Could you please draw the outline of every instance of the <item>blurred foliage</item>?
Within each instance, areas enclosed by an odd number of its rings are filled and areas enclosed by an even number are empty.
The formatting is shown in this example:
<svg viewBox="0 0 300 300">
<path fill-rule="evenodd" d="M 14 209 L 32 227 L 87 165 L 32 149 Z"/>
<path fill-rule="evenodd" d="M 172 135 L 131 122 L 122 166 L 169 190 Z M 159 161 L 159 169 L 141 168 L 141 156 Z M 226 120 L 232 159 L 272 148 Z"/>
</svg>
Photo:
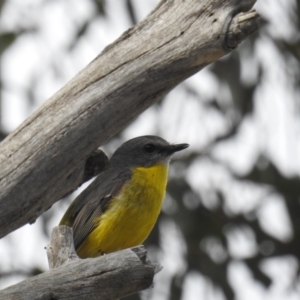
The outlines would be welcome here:
<svg viewBox="0 0 300 300">
<path fill-rule="evenodd" d="M 248 173 L 243 175 L 236 174 L 227 166 L 213 158 L 210 151 L 215 146 L 235 138 L 242 124 L 246 117 L 253 115 L 254 101 L 254 96 L 264 71 L 261 65 L 255 81 L 245 83 L 241 78 L 241 63 L 246 50 L 252 60 L 251 54 L 260 36 L 257 34 L 252 36 L 228 57 L 213 64 L 210 69 L 220 82 L 229 88 L 232 102 L 226 105 L 218 99 L 206 102 L 207 108 L 212 109 L 221 114 L 228 120 L 229 127 L 226 133 L 217 136 L 203 149 L 190 155 L 186 160 L 186 166 L 192 165 L 200 158 L 205 158 L 217 164 L 221 164 L 232 176 L 233 180 L 239 183 L 251 183 L 263 187 L 268 186 L 269 190 L 283 197 L 292 225 L 293 239 L 282 241 L 267 233 L 261 226 L 255 209 L 251 214 L 239 213 L 229 213 L 226 207 L 226 196 L 221 188 L 211 187 L 211 191 L 217 198 L 217 205 L 208 208 L 204 203 L 201 194 L 193 189 L 185 177 L 171 178 L 168 187 L 168 196 L 176 202 L 176 209 L 169 212 L 162 212 L 159 223 L 169 220 L 174 221 L 178 226 L 186 244 L 186 269 L 172 277 L 169 299 L 181 299 L 182 293 L 182 283 L 186 275 L 192 271 L 196 271 L 209 278 L 214 285 L 222 290 L 228 300 L 234 299 L 235 295 L 233 289 L 228 280 L 228 267 L 235 258 L 231 256 L 228 243 L 227 233 L 236 229 L 248 232 L 254 235 L 258 250 L 250 257 L 242 259 L 252 273 L 254 277 L 266 287 L 270 287 L 271 280 L 260 268 L 262 261 L 267 258 L 291 255 L 300 261 L 300 179 L 296 176 L 290 177 L 282 174 L 277 166 L 261 153 Z M 268 36 L 281 54 L 286 63 L 292 56 L 297 66 L 300 70 L 300 38 L 291 41 L 276 39 Z M 16 39 L 21 33 L 8 32 L 0 34 L 0 56 Z M 161 243 L 159 226 L 156 226 L 146 242 L 146 246 L 150 249 L 159 249 Z M 68 48 L 68 52 L 75 48 L 80 37 L 85 35 L 90 25 L 93 20 L 89 20 L 78 27 L 74 39 Z M 134 1 L 125 0 L 129 20 L 133 24 L 137 23 L 137 19 Z M 96 8 L 95 18 L 106 16 L 106 8 L 105 1 L 95 0 L 93 2 Z M 50 211 L 42 216 L 44 233 L 49 236 L 48 223 L 52 216 L 52 212 Z M 299 30 L 300 10 L 300 1 L 298 0 L 295 25 Z M 185 88 L 186 94 L 192 94 L 200 97 L 197 91 L 186 84 Z M 140 299 L 139 295 L 133 295 L 125 299 Z M 293 79 L 296 85 L 300 83 L 300 77 Z M 37 274 L 32 270 L 25 273 L 28 275 Z M 0 140 L 4 137 L 0 128 Z M 16 274 L 20 273 L 24 275 L 24 271 L 16 271 Z M 0 1 L 1 10 L 4 1 Z M 4 273 L 0 276 L 12 276 Z M 121 133 L 115 138 L 120 139 Z M 162 105 L 163 101 L 156 105 Z"/>
<path fill-rule="evenodd" d="M 5 32 L 0 34 L 0 55 L 14 42 L 17 37 L 17 34 L 13 32 Z"/>
<path fill-rule="evenodd" d="M 187 246 L 186 258 L 187 266 L 185 271 L 177 275 L 182 278 L 178 281 L 183 283 L 183 279 L 190 271 L 197 271 L 211 280 L 216 287 L 220 287 L 228 300 L 235 299 L 235 294 L 228 280 L 228 269 L 230 262 L 235 259 L 230 254 L 226 231 L 238 229 L 242 230 L 247 229 L 254 235 L 258 250 L 253 256 L 243 259 L 243 261 L 251 271 L 254 278 L 268 288 L 273 281 L 261 270 L 261 263 L 267 258 L 291 255 L 300 261 L 300 179 L 297 175 L 292 177 L 283 175 L 275 164 L 262 155 L 253 165 L 252 171 L 242 176 L 235 173 L 228 166 L 228 171 L 233 175 L 235 182 L 244 183 L 250 182 L 263 187 L 267 186 L 273 192 L 283 197 L 292 224 L 293 238 L 284 242 L 269 234 L 262 228 L 257 216 L 257 211 L 253 211 L 250 216 L 243 213 L 229 214 L 225 206 L 225 196 L 222 191 L 215 188 L 211 188 L 218 199 L 216 208 L 206 208 L 199 193 L 195 192 L 185 178 L 175 178 L 168 183 L 168 193 L 177 203 L 177 210 L 171 214 L 162 213 L 161 220 L 171 218 L 179 227 Z M 228 86 L 231 92 L 232 104 L 226 106 L 216 100 L 209 102 L 211 107 L 226 117 L 230 114 L 231 127 L 225 135 L 219 136 L 208 145 L 205 149 L 213 149 L 214 145 L 233 139 L 236 135 L 245 117 L 253 114 L 253 108 L 254 94 L 263 74 L 263 68 L 258 65 L 259 71 L 255 81 L 250 83 L 243 82 L 241 78 L 241 53 L 247 48 L 247 53 L 251 53 L 259 37 L 259 33 L 252 36 L 227 58 L 215 62 L 210 69 L 216 75 L 220 82 Z M 292 41 L 272 39 L 273 43 L 281 54 L 287 65 L 291 55 L 296 61 L 296 68 L 300 70 L 300 37 Z M 175 275 L 172 281 L 170 299 L 180 299 L 182 292 L 181 287 L 175 283 L 177 279 Z M 157 228 L 152 233 L 146 244 L 151 245 L 159 245 L 159 232 Z M 200 150 L 188 164 L 192 164 L 200 157 L 205 156 L 214 161 L 210 153 L 201 153 Z M 193 206 L 186 205 L 184 200 L 187 196 L 193 199 Z M 298 19 L 295 23 L 300 24 L 300 4 L 298 0 L 297 13 Z M 299 88 L 300 78 L 291 78 Z M 228 114 L 229 109 L 235 113 Z M 295 278 L 295 282 L 299 279 Z"/>
<path fill-rule="evenodd" d="M 0 13 L 1 13 L 4 3 L 5 5 L 5 0 L 0 0 Z"/>
<path fill-rule="evenodd" d="M 135 13 L 134 6 L 131 0 L 126 0 L 126 5 L 128 13 L 129 16 L 132 24 L 133 25 L 137 23 L 137 19 Z"/>
<path fill-rule="evenodd" d="M 95 5 L 97 9 L 98 13 L 98 15 L 103 16 L 107 15 L 106 14 L 106 11 L 105 0 L 93 0 L 93 2 Z"/>
<path fill-rule="evenodd" d="M 194 191 L 185 178 L 173 179 L 168 186 L 168 193 L 176 202 L 178 206 L 176 212 L 171 215 L 163 213 L 161 218 L 172 218 L 179 227 L 184 237 L 187 247 L 186 259 L 188 268 L 178 276 L 185 277 L 191 270 L 196 270 L 211 280 L 216 286 L 221 288 L 227 299 L 235 299 L 234 291 L 228 281 L 228 268 L 230 263 L 234 258 L 229 255 L 228 242 L 225 232 L 229 227 L 232 231 L 236 228 L 243 229 L 248 228 L 254 235 L 259 250 L 251 257 L 242 260 L 251 271 L 253 276 L 266 287 L 270 286 L 272 281 L 261 269 L 261 264 L 264 259 L 271 257 L 277 257 L 291 255 L 300 261 L 300 180 L 298 176 L 291 177 L 283 175 L 275 164 L 264 157 L 259 157 L 249 173 L 242 176 L 235 174 L 228 168 L 237 182 L 251 182 L 263 187 L 268 186 L 270 190 L 282 196 L 286 205 L 292 225 L 293 238 L 287 241 L 282 241 L 267 233 L 261 226 L 257 217 L 257 211 L 254 211 L 250 218 L 243 213 L 231 214 L 227 212 L 224 204 L 225 196 L 221 190 L 213 189 L 214 194 L 218 197 L 218 206 L 211 209 L 205 208 L 198 193 Z M 232 125 L 230 130 L 223 136 L 218 137 L 206 148 L 211 149 L 218 143 L 224 142 L 235 137 L 244 118 L 253 113 L 254 94 L 259 83 L 263 72 L 261 67 L 255 82 L 245 84 L 241 79 L 241 52 L 247 47 L 251 51 L 259 37 L 258 33 L 247 40 L 238 50 L 233 52 L 228 58 L 215 62 L 210 69 L 220 81 L 229 87 L 232 98 L 232 105 L 225 107 L 216 100 L 209 103 L 213 108 L 226 116 L 227 110 L 233 110 L 235 114 L 230 114 Z M 286 61 L 292 56 L 297 62 L 296 68 L 300 69 L 300 37 L 292 41 L 272 39 L 273 43 Z M 182 292 L 178 286 L 172 282 L 170 299 L 179 299 Z M 159 234 L 156 230 L 147 242 L 151 244 L 159 244 Z M 195 204 L 192 208 L 185 205 L 184 199 L 188 195 L 193 198 Z M 199 152 L 189 164 L 193 164 L 203 153 Z M 299 9 L 300 2 L 298 0 L 297 24 L 300 24 Z M 213 258 L 213 252 L 219 250 L 219 259 Z M 293 78 L 299 88 L 300 78 Z M 261 159 L 265 161 L 261 168 Z"/>
</svg>

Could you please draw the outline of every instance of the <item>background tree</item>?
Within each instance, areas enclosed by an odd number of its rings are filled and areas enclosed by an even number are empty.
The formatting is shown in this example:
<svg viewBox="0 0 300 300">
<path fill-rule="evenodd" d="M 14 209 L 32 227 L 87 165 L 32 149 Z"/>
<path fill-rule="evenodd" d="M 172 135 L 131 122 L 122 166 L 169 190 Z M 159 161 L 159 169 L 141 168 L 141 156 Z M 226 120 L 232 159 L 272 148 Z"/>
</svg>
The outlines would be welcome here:
<svg viewBox="0 0 300 300">
<path fill-rule="evenodd" d="M 144 134 L 158 134 L 171 141 L 187 142 L 191 144 L 190 152 L 174 161 L 171 171 L 167 197 L 159 223 L 145 244 L 154 260 L 159 260 L 164 267 L 164 271 L 158 274 L 154 289 L 141 296 L 150 299 L 197 299 L 249 299 L 299 299 L 299 169 L 299 78 L 299 1 L 283 1 L 271 2 L 259 0 L 257 6 L 265 21 L 260 33 L 247 40 L 238 50 L 192 77 L 174 90 L 162 101 L 149 109 L 103 148 L 110 154 L 121 143 L 131 137 Z M 158 1 L 77 1 L 41 1 L 2 1 L 1 20 L 1 96 L 1 132 L 7 133 L 98 54 L 102 48 L 117 37 L 128 27 L 144 17 Z M 32 275 L 47 269 L 46 258 L 43 248 L 47 243 L 52 227 L 57 223 L 73 196 L 56 204 L 31 227 L 27 226 L 1 240 L 0 254 L 2 258 L 0 268 L 3 287 L 18 278 Z M 25 55 L 29 59 L 22 69 L 17 69 L 13 62 Z M 93 38 L 95 34 L 103 36 L 103 45 L 94 45 Z M 16 239 L 22 243 L 22 238 L 26 239 L 27 248 L 19 252 Z M 41 69 L 41 58 L 45 63 Z"/>
</svg>

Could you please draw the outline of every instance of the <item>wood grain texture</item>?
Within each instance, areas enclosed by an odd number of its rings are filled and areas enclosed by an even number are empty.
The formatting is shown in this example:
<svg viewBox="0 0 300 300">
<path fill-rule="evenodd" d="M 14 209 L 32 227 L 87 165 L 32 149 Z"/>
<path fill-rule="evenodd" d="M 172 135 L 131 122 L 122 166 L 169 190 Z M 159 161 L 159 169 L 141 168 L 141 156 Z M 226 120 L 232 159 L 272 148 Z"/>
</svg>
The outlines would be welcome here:
<svg viewBox="0 0 300 300">
<path fill-rule="evenodd" d="M 53 228 L 51 236 L 51 241 L 46 247 L 49 266 L 50 269 L 54 269 L 62 266 L 69 262 L 80 259 L 77 255 L 75 250 L 73 236 L 73 229 L 67 226 L 61 225 L 62 226 L 57 226 Z"/>
<path fill-rule="evenodd" d="M 160 267 L 152 263 L 147 259 L 145 247 L 141 246 L 117 252 L 96 258 L 84 259 L 79 259 L 74 249 L 72 229 L 66 226 L 58 226 L 53 229 L 51 242 L 47 247 L 47 253 L 51 270 L 40 275 L 30 278 L 10 287 L 0 291 L 0 300 L 35 300 L 39 299 L 44 300 L 72 299 L 76 300 L 111 299 L 118 299 L 150 287 L 153 281 L 154 275 Z"/>
<path fill-rule="evenodd" d="M 82 166 L 91 153 L 124 127 L 135 117 L 161 98 L 179 83 L 197 72 L 210 63 L 227 54 L 251 33 L 258 29 L 258 18 L 256 12 L 250 17 L 248 12 L 256 0 L 163 0 L 146 19 L 124 33 L 120 38 L 110 45 L 94 60 L 34 113 L 0 144 L 0 238 L 27 223 L 31 223 L 48 208 L 71 190 L 77 187 L 71 175 Z M 242 17 L 247 15 L 247 22 Z"/>
</svg>

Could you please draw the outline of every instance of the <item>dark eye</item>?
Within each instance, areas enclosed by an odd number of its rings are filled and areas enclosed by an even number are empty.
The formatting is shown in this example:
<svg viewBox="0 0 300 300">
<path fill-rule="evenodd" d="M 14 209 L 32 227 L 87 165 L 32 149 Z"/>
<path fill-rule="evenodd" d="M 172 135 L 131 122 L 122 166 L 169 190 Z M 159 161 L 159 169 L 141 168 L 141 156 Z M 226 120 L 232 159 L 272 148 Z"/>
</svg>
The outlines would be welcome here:
<svg viewBox="0 0 300 300">
<path fill-rule="evenodd" d="M 152 144 L 149 144 L 145 145 L 144 149 L 146 153 L 153 153 L 155 149 L 154 145 Z"/>
</svg>

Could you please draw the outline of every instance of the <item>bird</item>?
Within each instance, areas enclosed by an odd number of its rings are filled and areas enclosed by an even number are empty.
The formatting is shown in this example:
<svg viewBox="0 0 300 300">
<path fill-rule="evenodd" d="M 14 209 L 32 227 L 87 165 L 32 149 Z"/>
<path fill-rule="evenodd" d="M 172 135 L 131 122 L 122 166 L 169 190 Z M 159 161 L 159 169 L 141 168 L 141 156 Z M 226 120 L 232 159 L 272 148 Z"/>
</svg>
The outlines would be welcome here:
<svg viewBox="0 0 300 300">
<path fill-rule="evenodd" d="M 159 215 L 165 195 L 167 183 L 169 163 L 173 154 L 188 147 L 188 144 L 171 144 L 162 138 L 157 136 L 146 135 L 134 138 L 123 143 L 113 154 L 110 160 L 108 168 L 97 177 L 71 204 L 62 218 L 59 225 L 65 225 L 73 228 L 74 244 L 77 255 L 81 258 L 95 257 L 113 252 L 140 245 L 146 240 L 153 228 Z"/>
</svg>

